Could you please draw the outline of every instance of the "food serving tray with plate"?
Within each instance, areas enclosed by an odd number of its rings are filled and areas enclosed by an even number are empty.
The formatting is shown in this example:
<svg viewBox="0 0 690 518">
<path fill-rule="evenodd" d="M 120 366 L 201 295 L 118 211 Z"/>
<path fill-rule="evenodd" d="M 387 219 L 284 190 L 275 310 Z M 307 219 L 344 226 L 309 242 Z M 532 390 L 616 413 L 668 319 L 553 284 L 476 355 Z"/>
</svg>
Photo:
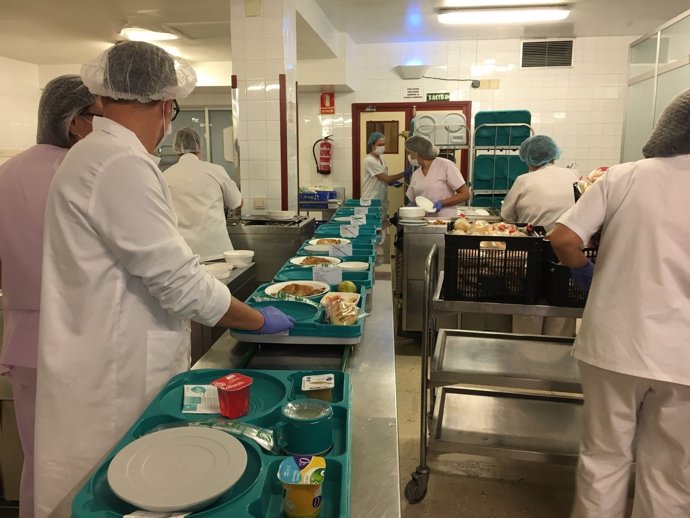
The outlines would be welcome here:
<svg viewBox="0 0 690 518">
<path fill-rule="evenodd" d="M 260 286 L 246 299 L 245 303 L 256 309 L 267 306 L 274 306 L 292 317 L 296 320 L 294 328 L 287 333 L 267 334 L 261 334 L 231 329 L 230 334 L 236 339 L 244 342 L 286 344 L 344 345 L 355 345 L 361 342 L 366 317 L 359 318 L 355 325 L 335 325 L 328 322 L 325 308 L 320 304 L 321 298 L 329 291 L 324 291 L 322 294 L 301 300 L 281 299 L 279 295 L 270 295 L 271 289 L 276 283 L 267 283 Z M 367 297 L 367 288 L 355 281 L 360 297 L 357 303 L 358 311 L 362 312 L 366 305 Z M 337 291 L 335 286 L 330 286 L 330 292 Z M 281 285 L 291 284 L 288 282 L 280 282 Z M 368 272 L 351 272 L 355 274 Z"/>
<path fill-rule="evenodd" d="M 286 263 L 282 269 L 275 275 L 274 280 L 279 282 L 286 281 L 299 281 L 310 280 L 314 277 L 312 269 L 298 266 L 288 263 Z M 353 281 L 359 290 L 363 286 L 368 289 L 373 286 L 375 277 L 373 265 L 366 271 L 352 271 L 342 270 L 342 281 Z"/>
<path fill-rule="evenodd" d="M 240 373 L 252 378 L 248 414 L 234 420 L 270 429 L 278 428 L 283 423 L 281 409 L 284 404 L 309 397 L 301 389 L 303 377 L 318 374 L 333 374 L 335 386 L 332 391 L 333 427 L 333 447 L 324 456 L 326 463 L 320 518 L 350 517 L 351 450 L 350 378 L 348 374 L 336 371 L 207 370 L 187 371 L 174 377 L 168 382 L 81 488 L 72 502 L 72 517 L 77 518 L 120 518 L 138 509 L 116 496 L 108 482 L 107 470 L 116 455 L 128 445 L 154 431 L 212 419 L 226 420 L 219 414 L 200 414 L 182 413 L 185 385 L 209 385 L 212 381 L 232 372 Z M 252 440 L 240 435 L 238 439 L 246 454 L 246 468 L 235 484 L 208 506 L 192 513 L 191 518 L 221 518 L 232 517 L 269 518 L 282 516 L 283 488 L 277 477 L 278 466 L 287 455 L 274 454 L 262 449 Z"/>
</svg>

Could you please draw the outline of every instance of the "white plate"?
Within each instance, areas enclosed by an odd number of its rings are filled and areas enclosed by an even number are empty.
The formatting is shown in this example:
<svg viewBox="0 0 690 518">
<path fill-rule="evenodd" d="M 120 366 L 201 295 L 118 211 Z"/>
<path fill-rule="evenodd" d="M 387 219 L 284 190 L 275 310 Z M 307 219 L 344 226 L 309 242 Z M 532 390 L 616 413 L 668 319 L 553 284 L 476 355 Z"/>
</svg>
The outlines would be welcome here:
<svg viewBox="0 0 690 518">
<path fill-rule="evenodd" d="M 351 217 L 347 216 L 342 216 L 338 217 L 333 217 L 334 221 L 343 222 L 349 222 L 351 221 Z"/>
<path fill-rule="evenodd" d="M 204 266 L 205 270 L 216 278 L 220 280 L 226 279 L 230 276 L 230 272 L 234 267 L 234 265 L 229 263 L 216 263 L 212 264 L 205 264 Z"/>
<path fill-rule="evenodd" d="M 330 291 L 330 286 L 325 283 L 317 281 L 301 280 L 296 281 L 288 281 L 276 283 L 266 287 L 265 291 L 266 295 L 271 296 L 277 296 L 280 291 L 285 287 L 291 284 L 301 284 L 310 286 L 315 288 L 319 288 L 323 289 L 323 292 L 309 297 L 304 297 L 309 299 L 318 298 L 322 296 Z"/>
<path fill-rule="evenodd" d="M 430 200 L 422 196 L 416 196 L 415 201 L 416 205 L 422 208 L 427 212 L 435 212 L 434 209 L 434 203 Z"/>
<path fill-rule="evenodd" d="M 426 221 L 422 219 L 423 220 L 400 220 L 398 221 L 399 223 L 404 225 L 419 226 L 426 226 L 427 222 Z"/>
<path fill-rule="evenodd" d="M 281 221 L 285 220 L 289 220 L 295 218 L 297 214 L 293 211 L 286 211 L 274 210 L 276 211 L 269 210 L 267 213 L 268 217 L 273 220 L 279 220 Z"/>
<path fill-rule="evenodd" d="M 354 261 L 350 261 L 346 262 L 341 262 L 338 266 L 344 270 L 351 271 L 364 271 L 368 270 L 370 265 L 366 262 Z"/>
<path fill-rule="evenodd" d="M 289 262 L 294 265 L 303 266 L 309 269 L 315 265 L 303 265 L 302 262 L 309 258 L 311 258 L 314 256 L 298 256 L 290 258 Z M 334 257 L 323 256 L 319 256 L 318 259 L 326 261 L 331 264 L 337 264 L 341 262 L 341 259 Z"/>
<path fill-rule="evenodd" d="M 321 305 L 325 306 L 331 300 L 335 297 L 340 297 L 346 300 L 351 301 L 356 304 L 359 303 L 360 295 L 356 293 L 346 292 L 330 292 L 324 296 L 321 300 Z"/>
<path fill-rule="evenodd" d="M 340 238 L 314 238 L 316 239 L 311 239 L 309 242 L 310 245 L 319 245 L 318 241 L 322 240 L 323 239 L 329 239 L 338 240 L 338 244 L 345 244 L 350 243 L 350 239 Z M 331 246 L 329 245 L 322 245 L 325 246 Z"/>
<path fill-rule="evenodd" d="M 330 246 L 331 245 L 306 245 L 304 248 L 305 251 L 316 253 L 329 252 Z"/>
<path fill-rule="evenodd" d="M 191 511 L 205 507 L 231 488 L 240 478 L 245 470 L 247 462 L 246 450 L 238 439 L 222 431 L 204 427 L 182 427 L 168 429 L 146 435 L 127 445 L 112 460 L 108 468 L 107 477 L 110 487 L 118 497 L 140 509 L 158 512 Z"/>
</svg>

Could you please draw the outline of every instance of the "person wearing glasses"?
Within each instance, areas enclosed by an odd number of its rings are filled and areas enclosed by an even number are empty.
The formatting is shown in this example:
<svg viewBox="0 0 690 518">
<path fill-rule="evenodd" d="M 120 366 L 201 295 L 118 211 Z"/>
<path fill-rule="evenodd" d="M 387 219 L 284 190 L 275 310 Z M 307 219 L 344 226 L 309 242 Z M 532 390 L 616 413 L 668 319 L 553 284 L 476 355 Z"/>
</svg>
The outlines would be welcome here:
<svg viewBox="0 0 690 518">
<path fill-rule="evenodd" d="M 234 211 L 242 206 L 242 196 L 236 184 L 222 166 L 201 160 L 201 137 L 191 126 L 176 131 L 172 149 L 179 157 L 178 163 L 168 168 L 164 174 L 172 195 L 177 216 L 180 232 L 195 254 L 199 254 L 201 262 L 219 259 L 223 259 L 223 251 L 234 250 L 227 230 L 225 214 L 225 206 Z"/>
<path fill-rule="evenodd" d="M 90 115 L 101 113 L 100 104 L 84 85 L 77 74 L 56 77 L 45 86 L 39 102 L 36 144 L 0 166 L 0 287 L 3 291 L 4 321 L 4 347 L 0 356 L 0 373 L 7 375 L 13 390 L 17 426 L 24 455 L 24 461 L 20 489 L 20 518 L 31 518 L 33 514 L 33 454 L 36 381 L 36 361 L 38 342 L 41 264 L 45 205 L 49 187 L 57 168 L 71 147 L 91 132 Z"/>
<path fill-rule="evenodd" d="M 292 328 L 294 320 L 271 306 L 257 311 L 232 297 L 226 286 L 207 272 L 179 233 L 172 198 L 153 151 L 170 131 L 176 99 L 186 97 L 195 87 L 196 77 L 190 64 L 149 43 L 130 41 L 115 45 L 81 68 L 81 77 L 88 90 L 103 100 L 103 117 L 93 117 L 93 132 L 69 152 L 56 174 L 47 199 L 38 357 L 35 446 L 35 510 L 37 518 L 70 516 L 72 496 L 91 469 L 110 450 L 170 378 L 190 367 L 190 319 L 208 326 L 218 325 L 264 333 L 281 332 Z"/>
</svg>

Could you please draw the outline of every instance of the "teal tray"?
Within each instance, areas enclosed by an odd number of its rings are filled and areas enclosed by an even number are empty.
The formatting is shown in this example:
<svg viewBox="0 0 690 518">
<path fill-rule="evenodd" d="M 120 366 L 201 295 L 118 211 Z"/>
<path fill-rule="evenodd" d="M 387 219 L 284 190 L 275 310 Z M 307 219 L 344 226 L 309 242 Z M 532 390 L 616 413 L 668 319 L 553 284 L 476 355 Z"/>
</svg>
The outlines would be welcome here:
<svg viewBox="0 0 690 518">
<path fill-rule="evenodd" d="M 332 238 L 341 237 L 340 230 L 341 225 L 337 225 L 328 223 L 322 225 L 317 228 L 314 234 L 315 238 L 325 238 L 330 237 Z M 377 239 L 376 228 L 372 225 L 361 225 L 359 228 L 359 235 L 355 238 L 347 238 L 350 239 L 355 239 L 363 241 L 367 239 L 371 241 Z"/>
<path fill-rule="evenodd" d="M 369 240 L 362 241 L 360 240 L 351 240 L 353 247 L 352 245 L 353 256 L 357 256 L 359 257 L 366 256 L 375 259 L 376 255 L 375 245 Z M 313 252 L 305 249 L 309 245 L 309 241 L 305 241 L 299 249 L 296 255 L 328 255 L 328 251 Z"/>
<path fill-rule="evenodd" d="M 76 495 L 72 503 L 72 517 L 77 518 L 119 518 L 137 509 L 115 496 L 107 482 L 107 469 L 114 455 L 128 444 L 159 426 L 179 422 L 199 421 L 220 416 L 216 414 L 182 414 L 183 388 L 184 384 L 206 384 L 230 372 L 240 372 L 254 379 L 250 392 L 249 413 L 237 420 L 273 429 L 280 421 L 280 409 L 285 403 L 307 397 L 301 390 L 301 378 L 307 375 L 332 373 L 336 376 L 332 404 L 334 415 L 333 449 L 324 456 L 327 464 L 320 518 L 350 517 L 351 447 L 350 379 L 348 374 L 336 371 L 289 371 L 227 370 L 208 369 L 187 371 L 172 378 L 136 421 Z M 277 478 L 277 470 L 280 463 L 286 456 L 270 454 L 251 441 L 243 437 L 238 438 L 247 451 L 247 468 L 237 483 L 218 500 L 205 509 L 192 513 L 190 517 L 207 518 L 246 517 L 251 518 L 284 518 L 282 511 L 283 489 Z"/>
<path fill-rule="evenodd" d="M 355 207 L 362 206 L 360 200 L 361 199 L 345 199 L 343 205 L 345 207 Z M 370 199 L 370 207 L 382 207 L 382 201 L 379 199 Z"/>
<path fill-rule="evenodd" d="M 291 264 L 290 267 L 281 269 L 274 277 L 275 282 L 306 280 L 312 280 L 312 274 L 311 269 L 302 267 L 295 267 Z M 358 289 L 362 287 L 369 288 L 373 287 L 374 281 L 373 268 L 367 271 L 342 271 L 342 279 L 352 281 L 357 285 Z"/>
<path fill-rule="evenodd" d="M 354 215 L 354 207 L 340 207 L 335 212 L 334 216 L 350 216 Z M 377 217 L 381 220 L 383 208 L 380 206 L 375 207 L 371 206 L 372 207 L 368 207 L 368 212 L 367 217 L 372 216 Z"/>
<path fill-rule="evenodd" d="M 303 302 L 283 300 L 278 299 L 257 301 L 257 298 L 265 298 L 265 289 L 272 283 L 267 283 L 258 287 L 244 302 L 251 307 L 256 308 L 267 306 L 274 306 L 297 320 L 294 327 L 288 334 L 264 335 L 237 330 L 231 330 L 232 336 L 243 341 L 263 343 L 310 344 L 334 344 L 353 345 L 359 343 L 363 334 L 365 319 L 359 319 L 356 325 L 335 325 L 325 322 L 326 317 L 325 310 L 319 303 L 321 297 L 311 299 L 318 307 Z M 360 297 L 358 304 L 360 310 L 365 307 L 367 299 L 367 288 L 355 282 L 357 286 Z M 332 286 L 330 291 L 335 291 L 336 286 Z"/>
</svg>

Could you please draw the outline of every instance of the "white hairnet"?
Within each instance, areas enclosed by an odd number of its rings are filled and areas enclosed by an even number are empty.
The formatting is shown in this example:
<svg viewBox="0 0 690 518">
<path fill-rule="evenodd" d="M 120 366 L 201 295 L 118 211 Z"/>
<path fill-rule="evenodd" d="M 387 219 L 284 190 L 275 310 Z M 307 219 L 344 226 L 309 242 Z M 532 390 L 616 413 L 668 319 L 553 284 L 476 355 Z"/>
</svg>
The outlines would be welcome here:
<svg viewBox="0 0 690 518">
<path fill-rule="evenodd" d="M 188 127 L 180 129 L 176 132 L 173 145 L 173 152 L 177 154 L 192 153 L 196 153 L 200 151 L 201 147 L 201 140 L 199 135 L 192 127 Z"/>
<path fill-rule="evenodd" d="M 690 89 L 683 92 L 673 99 L 663 112 L 657 124 L 642 151 L 645 158 L 668 157 L 686 154 L 690 154 Z"/>
<path fill-rule="evenodd" d="M 561 150 L 551 137 L 544 135 L 535 135 L 522 142 L 519 151 L 520 158 L 529 166 L 538 167 L 560 158 L 561 154 Z"/>
<path fill-rule="evenodd" d="M 85 110 L 96 101 L 96 97 L 91 94 L 78 75 L 65 75 L 55 78 L 47 83 L 43 91 L 39 102 L 37 136 L 36 140 L 38 144 L 48 144 L 63 148 L 69 148 L 71 144 L 69 136 L 69 125 L 74 117 Z"/>
<path fill-rule="evenodd" d="M 437 157 L 439 153 L 439 150 L 430 140 L 423 136 L 419 135 L 415 135 L 405 140 L 405 147 L 406 149 L 415 153 L 423 159 L 431 160 Z"/>
<path fill-rule="evenodd" d="M 81 78 L 92 93 L 119 100 L 131 100 L 143 103 L 160 100 L 181 99 L 189 95 L 196 85 L 196 75 L 193 68 L 185 61 L 170 54 L 161 48 L 146 42 L 128 41 L 113 46 L 91 61 L 81 66 Z"/>
</svg>

